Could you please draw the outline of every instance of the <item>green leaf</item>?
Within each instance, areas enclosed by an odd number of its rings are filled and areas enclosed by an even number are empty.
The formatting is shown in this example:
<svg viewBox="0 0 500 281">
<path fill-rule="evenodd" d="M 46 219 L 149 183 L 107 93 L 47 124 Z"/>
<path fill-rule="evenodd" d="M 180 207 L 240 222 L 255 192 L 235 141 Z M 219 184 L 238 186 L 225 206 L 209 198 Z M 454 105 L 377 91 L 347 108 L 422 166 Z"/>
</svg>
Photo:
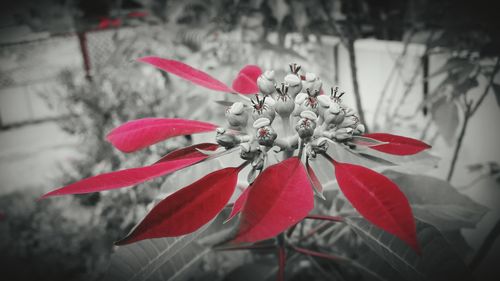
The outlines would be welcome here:
<svg viewBox="0 0 500 281">
<path fill-rule="evenodd" d="M 223 212 L 214 220 L 197 231 L 191 234 L 179 237 L 171 238 L 149 239 L 125 246 L 118 247 L 116 251 L 112 256 L 107 275 L 103 280 L 130 281 L 173 281 L 188 280 L 199 273 L 199 266 L 203 259 L 210 251 L 210 246 L 229 237 L 235 226 L 235 222 L 223 224 L 223 220 L 227 217 L 228 212 Z"/>
<path fill-rule="evenodd" d="M 422 254 L 420 256 L 403 242 L 394 236 L 383 231 L 362 218 L 358 217 L 349 217 L 345 220 L 352 228 L 364 241 L 368 246 L 400 273 L 405 280 L 414 281 L 470 280 L 472 280 L 472 276 L 466 265 L 453 248 L 448 243 L 438 230 L 432 226 L 423 222 L 417 221 L 417 234 L 422 250 Z"/>
<path fill-rule="evenodd" d="M 442 231 L 447 231 L 465 228 L 473 228 L 482 218 L 489 209 L 482 205 L 477 203 L 467 196 L 459 192 L 451 185 L 446 181 L 431 176 L 407 174 L 388 170 L 383 173 L 396 183 L 408 199 L 412 207 L 414 214 L 418 219 L 431 224 Z"/>
</svg>

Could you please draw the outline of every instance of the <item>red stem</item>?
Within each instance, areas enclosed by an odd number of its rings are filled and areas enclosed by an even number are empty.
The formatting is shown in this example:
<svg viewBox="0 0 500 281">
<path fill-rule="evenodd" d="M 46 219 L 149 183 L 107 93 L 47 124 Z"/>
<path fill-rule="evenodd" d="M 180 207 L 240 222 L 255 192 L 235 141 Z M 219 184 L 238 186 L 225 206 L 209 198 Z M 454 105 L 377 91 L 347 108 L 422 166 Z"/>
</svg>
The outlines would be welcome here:
<svg viewBox="0 0 500 281">
<path fill-rule="evenodd" d="M 337 261 L 346 261 L 345 258 L 328 254 L 315 251 L 295 246 L 292 246 L 292 248 L 297 252 L 306 255 L 323 258 L 332 260 Z"/>
<path fill-rule="evenodd" d="M 214 248 L 214 250 L 219 251 L 225 251 L 244 250 L 270 250 L 275 248 L 275 246 L 273 245 L 251 245 L 247 246 L 243 246 L 227 247 Z"/>
<path fill-rule="evenodd" d="M 280 245 L 282 246 L 278 247 L 279 266 L 279 270 L 277 278 L 278 281 L 285 281 L 285 274 L 286 258 L 286 254 L 284 245 Z"/>
</svg>

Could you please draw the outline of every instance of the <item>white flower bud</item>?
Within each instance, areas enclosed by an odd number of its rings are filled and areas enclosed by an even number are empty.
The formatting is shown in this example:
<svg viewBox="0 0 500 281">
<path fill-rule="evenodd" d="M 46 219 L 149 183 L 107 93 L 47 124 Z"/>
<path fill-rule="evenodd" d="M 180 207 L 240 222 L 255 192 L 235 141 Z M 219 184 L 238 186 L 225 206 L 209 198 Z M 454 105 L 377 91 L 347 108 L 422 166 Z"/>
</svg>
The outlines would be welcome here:
<svg viewBox="0 0 500 281">
<path fill-rule="evenodd" d="M 310 111 L 304 111 L 300 113 L 300 117 L 303 118 L 305 118 L 311 120 L 316 121 L 318 117 L 317 116 L 314 112 Z"/>
<path fill-rule="evenodd" d="M 248 119 L 248 113 L 245 111 L 244 106 L 241 102 L 236 102 L 227 110 L 225 115 L 228 122 L 231 127 L 238 128 L 246 126 Z"/>
<path fill-rule="evenodd" d="M 252 101 L 253 105 L 252 116 L 254 120 L 264 117 L 269 119 L 272 124 L 273 121 L 276 113 L 273 107 L 275 103 L 274 99 L 273 99 L 269 96 L 265 96 L 264 98 L 260 99 L 256 95 L 257 101 L 256 103 L 253 99 Z"/>
<path fill-rule="evenodd" d="M 344 119 L 345 115 L 345 113 L 337 103 L 333 102 L 332 102 L 329 108 L 324 114 L 324 119 L 327 124 L 336 125 L 342 123 Z"/>
<path fill-rule="evenodd" d="M 335 138 L 339 141 L 347 140 L 352 138 L 353 129 L 351 128 L 340 128 L 335 131 Z"/>
<path fill-rule="evenodd" d="M 329 109 L 332 103 L 333 103 L 330 98 L 325 95 L 319 95 L 318 97 L 317 95 L 318 107 L 318 111 L 319 115 L 324 117 L 325 116 L 325 112 Z"/>
<path fill-rule="evenodd" d="M 295 128 L 298 133 L 300 138 L 304 139 L 313 136 L 315 128 L 316 128 L 316 122 L 317 116 L 314 112 L 310 111 L 304 111 L 300 113 L 301 119 L 297 122 Z"/>
<path fill-rule="evenodd" d="M 355 129 L 359 123 L 359 119 L 356 115 L 352 115 L 350 116 L 346 116 L 343 121 L 339 126 L 341 128 L 345 128 L 349 127 L 350 128 Z"/>
<path fill-rule="evenodd" d="M 305 76 L 305 80 L 302 80 L 302 88 L 304 91 L 304 93 L 306 89 L 310 89 L 310 91 L 313 87 L 314 83 L 317 78 L 316 74 L 307 72 Z"/>
<path fill-rule="evenodd" d="M 277 87 L 276 90 L 278 94 L 277 99 L 274 105 L 275 110 L 282 118 L 286 118 L 287 119 L 294 110 L 295 106 L 294 100 L 288 95 L 288 87 L 283 83 L 282 82 L 281 87 Z"/>
<path fill-rule="evenodd" d="M 262 127 L 270 125 L 271 122 L 270 121 L 268 118 L 260 118 L 256 120 L 255 120 L 253 124 L 253 127 L 257 129 Z"/>
<path fill-rule="evenodd" d="M 275 89 L 275 84 L 276 84 L 274 76 L 274 71 L 266 71 L 258 77 L 257 82 L 257 84 L 261 93 L 266 96 L 271 94 L 274 93 Z"/>
<path fill-rule="evenodd" d="M 361 135 L 365 133 L 365 126 L 362 124 L 358 124 L 356 128 L 353 133 L 355 135 Z"/>
<path fill-rule="evenodd" d="M 288 87 L 288 93 L 293 99 L 302 89 L 302 84 L 300 79 L 297 75 L 293 74 L 289 74 L 285 76 L 284 80 L 285 82 Z"/>
</svg>

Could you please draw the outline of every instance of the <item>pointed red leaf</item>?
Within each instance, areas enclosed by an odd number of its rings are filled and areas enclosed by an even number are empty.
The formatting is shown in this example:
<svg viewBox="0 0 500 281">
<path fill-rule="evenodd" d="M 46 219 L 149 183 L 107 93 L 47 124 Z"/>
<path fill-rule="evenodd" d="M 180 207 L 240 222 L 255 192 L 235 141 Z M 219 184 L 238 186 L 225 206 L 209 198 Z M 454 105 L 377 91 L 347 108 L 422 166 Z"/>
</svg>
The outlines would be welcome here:
<svg viewBox="0 0 500 281">
<path fill-rule="evenodd" d="M 115 243 L 117 245 L 123 245 L 146 239 L 165 237 L 173 237 L 187 234 L 195 231 L 215 217 L 225 206 L 234 192 L 240 167 L 234 168 L 226 168 L 211 173 L 191 184 L 174 193 L 163 200 L 150 211 L 146 216 L 131 232 L 127 237 Z"/>
<path fill-rule="evenodd" d="M 216 129 L 218 126 L 208 123 L 199 121 L 173 118 L 145 118 L 128 122 L 112 130 L 107 136 L 107 140 L 112 143 L 115 147 L 124 152 L 133 152 L 172 137 L 212 131 Z"/>
<path fill-rule="evenodd" d="M 90 177 L 52 191 L 42 196 L 42 198 L 46 198 L 52 196 L 74 194 L 82 194 L 115 189 L 137 185 L 138 184 L 179 170 L 194 164 L 206 158 L 208 156 L 203 156 L 184 159 L 179 159 L 156 164 L 149 166 L 121 170 Z"/>
<path fill-rule="evenodd" d="M 243 94 L 254 94 L 258 93 L 259 89 L 255 81 L 252 81 L 247 75 L 243 74 L 239 74 L 233 81 L 232 86 L 234 90 L 238 93 Z"/>
<path fill-rule="evenodd" d="M 178 149 L 171 152 L 164 156 L 155 163 L 156 164 L 168 161 L 176 160 L 180 159 L 197 158 L 201 157 L 202 158 L 207 158 L 207 155 L 199 151 L 200 150 L 211 151 L 215 151 L 219 146 L 218 144 L 208 143 L 201 143 L 197 144 L 183 148 Z"/>
<path fill-rule="evenodd" d="M 138 61 L 147 63 L 152 65 L 164 71 L 175 75 L 179 77 L 189 81 L 197 85 L 210 89 L 223 92 L 233 92 L 233 90 L 227 86 L 227 85 L 204 72 L 181 62 L 174 60 L 165 59 L 157 57 L 145 57 L 137 59 Z"/>
<path fill-rule="evenodd" d="M 304 218 L 314 206 L 313 193 L 303 165 L 297 157 L 292 157 L 280 163 L 271 166 L 266 169 L 260 174 L 252 185 L 242 211 L 240 228 L 234 242 L 253 242 L 271 238 L 284 231 Z"/>
<path fill-rule="evenodd" d="M 314 171 L 310 165 L 308 160 L 306 160 L 306 168 L 307 174 L 312 186 L 321 199 L 325 199 L 325 197 L 323 195 L 323 187 L 320 181 L 316 175 Z"/>
<path fill-rule="evenodd" d="M 262 71 L 260 67 L 256 65 L 246 65 L 246 66 L 242 68 L 239 72 L 239 74 L 244 74 L 248 76 L 251 80 L 256 82 L 258 78 L 262 73 Z"/>
<path fill-rule="evenodd" d="M 262 73 L 261 69 L 255 65 L 248 65 L 241 69 L 236 78 L 233 80 L 232 87 L 235 91 L 241 94 L 253 94 L 258 93 L 259 89 L 257 85 L 257 79 Z"/>
<path fill-rule="evenodd" d="M 224 223 L 228 222 L 238 214 L 240 213 L 245 203 L 248 196 L 249 191 L 251 187 L 252 186 L 249 186 L 242 192 L 234 203 L 233 207 L 230 214 Z"/>
<path fill-rule="evenodd" d="M 431 148 L 431 146 L 419 140 L 414 139 L 406 137 L 396 135 L 381 133 L 372 133 L 363 135 L 363 136 L 383 142 L 387 142 L 387 144 L 378 145 L 374 146 L 370 146 L 370 148 L 378 151 L 390 154 L 397 155 L 412 155 L 427 149 Z"/>
<path fill-rule="evenodd" d="M 411 208 L 407 199 L 395 183 L 383 175 L 364 167 L 346 163 L 341 163 L 331 159 L 335 169 L 335 175 L 338 182 L 339 186 L 343 193 L 357 211 L 370 222 L 404 241 L 418 253 L 420 249 L 417 239 L 415 223 Z"/>
</svg>

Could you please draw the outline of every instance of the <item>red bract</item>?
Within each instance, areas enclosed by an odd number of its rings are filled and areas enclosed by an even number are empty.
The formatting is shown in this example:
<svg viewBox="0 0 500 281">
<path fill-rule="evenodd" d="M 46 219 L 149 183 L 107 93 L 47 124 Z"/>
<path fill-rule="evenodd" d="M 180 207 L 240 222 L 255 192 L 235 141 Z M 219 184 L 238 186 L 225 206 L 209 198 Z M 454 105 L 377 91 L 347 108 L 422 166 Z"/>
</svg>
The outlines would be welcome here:
<svg viewBox="0 0 500 281">
<path fill-rule="evenodd" d="M 115 243 L 117 245 L 123 245 L 150 238 L 169 237 L 184 235 L 195 231 L 211 220 L 222 210 L 229 200 L 234 191 L 237 181 L 237 177 L 241 167 L 234 168 L 226 168 L 211 173 L 167 197 L 154 207 L 148 214 L 127 237 Z"/>
<path fill-rule="evenodd" d="M 375 225 L 398 237 L 418 252 L 419 248 L 412 211 L 406 198 L 394 183 L 384 176 L 364 167 L 336 161 L 326 154 L 328 142 L 361 156 L 356 150 L 357 146 L 365 146 L 383 152 L 398 155 L 411 155 L 431 147 L 423 142 L 409 138 L 380 133 L 361 135 L 365 129 L 355 114 L 338 118 L 340 97 L 344 94 L 336 95 L 337 91 L 332 89 L 333 97 L 321 97 L 323 111 L 314 112 L 303 106 L 294 107 L 294 103 L 284 103 L 290 100 L 289 93 L 298 94 L 301 90 L 296 83 L 300 65 L 290 64 L 292 74 L 284 78 L 291 88 L 283 82 L 275 94 L 273 89 L 277 84 L 272 70 L 257 81 L 262 72 L 258 66 L 248 65 L 241 69 L 231 87 L 203 72 L 178 61 L 152 57 L 138 59 L 208 89 L 236 94 L 255 94 L 262 88 L 270 100 L 276 98 L 275 102 L 264 103 L 257 93 L 257 104 L 262 101 L 262 107 L 256 108 L 242 102 L 230 103 L 226 114 L 230 127 L 217 130 L 216 140 L 219 144 L 207 143 L 197 144 L 171 152 L 152 165 L 108 173 L 85 179 L 50 192 L 42 197 L 69 194 L 88 193 L 134 185 L 170 173 L 197 163 L 239 150 L 244 163 L 236 168 L 227 168 L 213 172 L 169 196 L 159 203 L 127 237 L 116 244 L 121 245 L 145 239 L 183 235 L 195 231 L 215 217 L 227 203 L 234 191 L 239 173 L 244 166 L 251 163 L 253 167 L 252 171 L 261 173 L 235 202 L 227 221 L 241 213 L 239 228 L 233 242 L 254 242 L 275 237 L 290 227 L 290 235 L 294 226 L 308 215 L 314 206 L 313 189 L 322 197 L 323 186 L 308 161 L 321 153 L 335 165 L 335 175 L 341 190 L 359 213 Z M 218 126 L 209 123 L 191 120 L 162 118 L 146 118 L 126 123 L 111 131 L 107 138 L 115 147 L 124 152 L 132 152 L 172 137 L 214 131 Z M 287 158 L 297 147 L 300 143 L 299 157 L 292 157 L 264 169 L 268 162 L 268 154 L 276 145 L 283 149 Z M 277 113 L 286 129 L 289 125 L 287 116 L 300 116 L 296 134 L 285 129 L 283 133 L 273 129 L 273 122 Z M 282 277 L 285 259 L 284 245 L 288 240 L 278 239 L 281 275 Z M 321 87 L 321 80 L 301 81 L 310 87 Z M 252 128 L 248 128 L 247 119 L 250 114 L 255 120 Z M 221 152 L 214 152 L 220 146 L 226 149 Z M 301 161 L 303 155 L 306 159 L 305 168 Z M 353 109 L 342 108 L 346 114 Z M 318 122 L 328 122 L 327 126 Z"/>
<path fill-rule="evenodd" d="M 144 62 L 152 65 L 164 71 L 175 75 L 180 77 L 193 83 L 204 87 L 210 89 L 222 92 L 232 92 L 234 91 L 222 82 L 216 79 L 204 72 L 200 70 L 193 68 L 188 65 L 178 61 L 166 59 L 155 57 L 144 57 L 137 60 L 140 62 Z"/>
<path fill-rule="evenodd" d="M 233 81 L 232 88 L 202 71 L 178 61 L 165 59 L 156 57 L 145 57 L 138 59 L 138 61 L 150 64 L 164 71 L 175 75 L 196 84 L 204 87 L 210 89 L 222 92 L 232 93 L 234 92 L 242 94 L 254 94 L 258 92 L 258 87 L 256 83 L 257 79 L 262 73 L 261 69 L 255 65 L 248 65 L 241 69 L 241 70 Z"/>
<path fill-rule="evenodd" d="M 374 146 L 370 146 L 370 148 L 378 151 L 390 154 L 399 155 L 412 155 L 427 149 L 431 148 L 431 146 L 421 141 L 414 139 L 406 137 L 389 134 L 381 133 L 374 133 L 370 134 L 366 134 L 363 136 L 383 142 L 387 142 L 387 144 L 376 145 Z"/>
<path fill-rule="evenodd" d="M 202 143 L 175 150 L 164 156 L 155 163 L 156 164 L 168 161 L 191 158 L 205 158 L 208 156 L 199 150 L 206 151 L 213 151 L 220 147 L 218 144 L 208 143 Z"/>
<path fill-rule="evenodd" d="M 234 203 L 233 207 L 230 214 L 226 220 L 224 221 L 227 222 L 231 220 L 231 219 L 241 212 L 241 210 L 243 207 L 245 203 L 248 196 L 249 191 L 251 187 L 252 186 L 249 186 L 243 191 Z"/>
<path fill-rule="evenodd" d="M 374 171 L 364 167 L 356 165 L 338 162 L 330 158 L 335 168 L 335 175 L 341 190 L 346 197 L 361 215 L 375 225 L 403 240 L 417 252 L 421 252 L 416 235 L 416 227 L 411 208 L 408 201 L 405 196 L 393 182 L 386 177 Z"/>
<path fill-rule="evenodd" d="M 209 157 L 195 149 L 215 150 L 219 146 L 215 144 L 203 143 L 176 150 L 168 154 L 163 157 L 153 165 L 144 167 L 134 168 L 116 171 L 91 177 L 55 190 L 43 195 L 42 198 L 60 195 L 89 193 L 126 187 L 135 185 L 176 171 L 199 162 Z"/>
<path fill-rule="evenodd" d="M 313 209 L 313 194 L 303 165 L 297 157 L 292 157 L 280 163 L 270 166 L 262 172 L 252 185 L 241 213 L 241 219 L 240 228 L 234 242 L 253 242 L 271 238 L 277 235 L 304 218 Z"/>
<path fill-rule="evenodd" d="M 124 152 L 133 152 L 172 137 L 212 131 L 218 127 L 209 123 L 198 121 L 174 118 L 145 118 L 128 122 L 112 130 L 107 136 L 107 140 L 112 143 L 115 147 Z"/>
<path fill-rule="evenodd" d="M 248 65 L 241 69 L 236 78 L 233 80 L 232 87 L 235 91 L 241 94 L 253 94 L 258 93 L 259 89 L 257 85 L 257 79 L 262 73 L 261 69 L 257 66 L 253 65 Z"/>
</svg>

